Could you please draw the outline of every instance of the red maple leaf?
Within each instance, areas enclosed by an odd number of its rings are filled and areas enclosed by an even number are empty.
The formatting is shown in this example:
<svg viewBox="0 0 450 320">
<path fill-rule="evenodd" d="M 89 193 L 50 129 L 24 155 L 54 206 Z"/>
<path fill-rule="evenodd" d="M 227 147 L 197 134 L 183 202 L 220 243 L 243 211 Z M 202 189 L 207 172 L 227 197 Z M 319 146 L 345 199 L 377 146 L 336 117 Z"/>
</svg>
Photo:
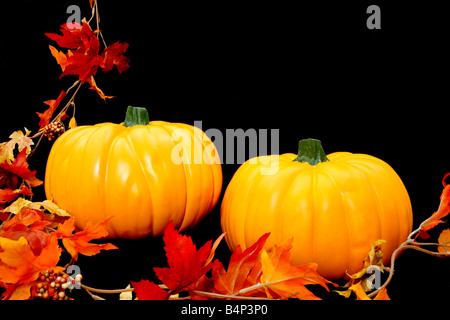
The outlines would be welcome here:
<svg viewBox="0 0 450 320">
<path fill-rule="evenodd" d="M 60 47 L 70 49 L 66 54 L 57 50 L 50 45 L 51 52 L 61 67 L 63 71 L 60 77 L 67 75 L 77 75 L 80 81 L 89 83 L 96 90 L 96 86 L 92 79 L 99 67 L 105 72 L 110 72 L 115 64 L 120 74 L 129 68 L 129 59 L 123 55 L 128 47 L 128 43 L 121 43 L 117 42 L 106 48 L 100 55 L 100 42 L 96 34 L 99 31 L 92 31 L 88 23 L 84 22 L 81 24 L 74 23 L 69 29 L 66 24 L 61 26 L 61 31 L 62 35 L 47 33 L 45 35 L 56 42 Z"/>
<path fill-rule="evenodd" d="M 200 279 L 205 274 L 210 270 L 212 264 L 205 265 L 211 250 L 212 241 L 208 241 L 204 246 L 197 251 L 196 247 L 193 243 L 190 237 L 179 234 L 175 229 L 171 221 L 165 228 L 163 240 L 164 239 L 166 255 L 168 260 L 169 268 L 153 268 L 159 279 L 171 290 L 171 294 L 176 294 L 186 287 Z"/>
<path fill-rule="evenodd" d="M 20 194 L 29 196 L 33 194 L 32 193 L 31 190 L 24 185 L 22 185 L 21 188 L 13 190 L 8 188 L 2 189 L 0 189 L 0 208 L 1 210 L 3 204 L 10 202 L 16 199 Z M 2 217 L 0 217 L 0 220 L 4 220 L 2 215 Z"/>
<path fill-rule="evenodd" d="M 121 73 L 129 68 L 129 59 L 123 55 L 129 47 L 128 43 L 122 43 L 116 42 L 105 49 L 101 55 L 103 59 L 103 63 L 101 66 L 104 73 L 111 71 L 114 65 L 116 66 L 119 73 Z"/>
<path fill-rule="evenodd" d="M 191 237 L 182 235 L 175 229 L 173 223 L 169 222 L 165 229 L 163 239 L 169 266 L 168 268 L 155 268 L 153 269 L 160 280 L 169 288 L 169 292 L 164 290 L 159 286 L 154 283 L 147 280 L 142 280 L 138 282 L 132 282 L 135 292 L 139 300 L 156 300 L 167 299 L 171 296 L 196 285 L 216 263 L 210 263 L 213 257 L 215 249 L 220 241 L 216 241 L 213 248 L 211 248 L 212 241 L 208 241 L 198 251 L 194 244 Z"/>
<path fill-rule="evenodd" d="M 133 287 L 137 297 L 140 300 L 167 300 L 171 294 L 154 283 L 147 280 L 142 280 L 140 281 L 136 282 L 130 281 Z"/>
<path fill-rule="evenodd" d="M 14 181 L 17 187 L 18 179 L 11 176 L 14 175 L 23 179 L 25 183 L 31 187 L 35 187 L 41 185 L 43 182 L 35 177 L 36 171 L 30 171 L 28 168 L 27 158 L 26 154 L 27 150 L 23 149 L 17 156 L 15 160 L 10 164 L 6 162 L 0 164 L 0 186 L 4 185 L 3 184 L 2 180 L 11 188 L 16 188 L 11 181 Z M 9 181 L 8 183 L 5 181 Z"/>
</svg>

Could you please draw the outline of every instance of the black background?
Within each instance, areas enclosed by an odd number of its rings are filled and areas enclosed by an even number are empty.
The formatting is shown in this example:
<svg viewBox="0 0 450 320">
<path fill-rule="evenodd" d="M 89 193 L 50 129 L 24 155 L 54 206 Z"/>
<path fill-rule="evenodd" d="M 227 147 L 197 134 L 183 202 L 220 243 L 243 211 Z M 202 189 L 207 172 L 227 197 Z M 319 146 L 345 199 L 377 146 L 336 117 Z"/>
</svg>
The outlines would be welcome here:
<svg viewBox="0 0 450 320">
<path fill-rule="evenodd" d="M 441 179 L 450 169 L 447 128 L 449 80 L 448 17 L 442 2 L 380 1 L 318 1 L 313 3 L 257 2 L 184 2 L 100 1 L 101 29 L 108 45 L 119 40 L 131 44 L 125 55 L 131 59 L 130 69 L 119 75 L 116 70 L 106 74 L 97 72 L 96 83 L 105 93 L 117 97 L 105 102 L 85 84 L 76 99 L 78 125 L 123 121 L 127 105 L 147 107 L 151 119 L 192 124 L 202 120 L 202 129 L 279 129 L 280 153 L 296 152 L 298 140 L 309 137 L 321 139 L 326 152 L 346 151 L 371 154 L 389 163 L 404 181 L 412 201 L 415 227 L 437 209 L 442 188 Z M 42 101 L 56 98 L 61 90 L 66 90 L 77 79 L 73 76 L 59 77 L 61 70 L 49 52 L 48 45 L 55 45 L 43 32 L 56 33 L 69 16 L 65 11 L 70 4 L 79 4 L 84 18 L 91 15 L 88 1 L 53 1 L 17 0 L 2 9 L 0 48 L 1 100 L 0 130 L 1 140 L 5 142 L 11 132 L 25 127 L 37 133 L 39 119 L 35 112 L 43 112 L 47 107 Z M 162 240 L 149 238 L 137 241 L 114 240 L 121 249 L 78 260 L 87 285 L 103 288 L 119 288 L 143 278 L 154 280 L 152 266 L 165 266 Z M 396 274 L 387 291 L 392 299 L 446 297 L 450 288 L 449 261 L 407 251 L 397 262 Z M 188 233 L 199 246 L 220 235 L 220 202 L 207 218 Z M 45 141 L 30 160 L 31 168 L 38 171 L 37 177 L 43 180 L 46 160 L 51 144 Z M 377 4 L 381 7 L 382 30 L 367 30 L 367 6 Z M 239 164 L 223 164 L 224 190 Z M 230 254 L 224 241 L 216 256 L 225 264 Z M 35 189 L 37 199 L 44 199 L 43 187 Z"/>
</svg>

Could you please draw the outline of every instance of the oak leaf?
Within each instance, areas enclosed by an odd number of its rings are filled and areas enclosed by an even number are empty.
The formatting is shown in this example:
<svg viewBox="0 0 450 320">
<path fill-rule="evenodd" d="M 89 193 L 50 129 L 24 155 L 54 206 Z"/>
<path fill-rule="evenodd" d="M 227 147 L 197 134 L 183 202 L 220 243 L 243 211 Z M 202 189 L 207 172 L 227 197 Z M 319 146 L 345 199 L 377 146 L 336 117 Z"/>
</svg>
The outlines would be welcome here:
<svg viewBox="0 0 450 320">
<path fill-rule="evenodd" d="M 10 164 L 14 161 L 15 157 L 14 154 L 14 150 L 17 144 L 19 153 L 25 148 L 28 155 L 31 151 L 31 146 L 35 144 L 29 136 L 31 132 L 25 127 L 25 134 L 19 130 L 12 133 L 9 137 L 11 141 L 5 142 L 0 144 L 0 164 L 6 162 Z"/>
<path fill-rule="evenodd" d="M 58 229 L 55 233 L 58 237 L 62 238 L 62 242 L 66 250 L 67 250 L 74 260 L 77 260 L 78 254 L 82 254 L 88 256 L 96 255 L 102 250 L 118 249 L 116 246 L 110 243 L 102 244 L 97 244 L 88 242 L 94 239 L 99 239 L 107 236 L 108 234 L 105 227 L 108 222 L 112 217 L 109 217 L 102 222 L 94 224 L 89 221 L 84 229 L 73 234 L 75 227 L 75 218 L 71 217 L 63 223 L 58 225 Z"/>
</svg>

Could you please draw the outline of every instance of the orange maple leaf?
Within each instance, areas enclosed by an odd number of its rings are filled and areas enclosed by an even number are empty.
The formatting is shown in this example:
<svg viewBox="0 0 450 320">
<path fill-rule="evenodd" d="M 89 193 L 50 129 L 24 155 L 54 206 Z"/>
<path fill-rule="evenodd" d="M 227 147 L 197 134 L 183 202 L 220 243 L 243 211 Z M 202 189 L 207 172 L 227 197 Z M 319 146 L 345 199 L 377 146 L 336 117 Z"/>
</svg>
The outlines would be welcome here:
<svg viewBox="0 0 450 320">
<path fill-rule="evenodd" d="M 447 229 L 442 231 L 438 239 L 439 244 L 441 244 L 438 246 L 438 250 L 440 253 L 449 254 L 450 252 L 450 229 Z"/>
<path fill-rule="evenodd" d="M 58 229 L 55 233 L 58 237 L 62 237 L 62 241 L 65 248 L 67 250 L 74 260 L 77 260 L 79 252 L 80 253 L 87 256 L 91 256 L 97 254 L 102 250 L 118 249 L 116 246 L 110 243 L 102 244 L 89 243 L 90 240 L 106 237 L 108 233 L 105 228 L 108 221 L 113 217 L 109 217 L 102 222 L 94 224 L 90 222 L 87 223 L 86 227 L 82 230 L 73 234 L 75 227 L 75 218 L 71 217 L 63 223 L 58 225 Z"/>
<path fill-rule="evenodd" d="M 48 239 L 46 244 L 38 256 L 34 255 L 33 251 L 28 242 L 24 237 L 20 237 L 18 240 L 12 240 L 4 237 L 0 237 L 0 282 L 17 285 L 26 284 L 37 279 L 41 271 L 44 272 L 51 268 L 55 269 L 60 257 L 61 251 L 58 245 L 58 241 L 56 235 L 52 234 Z"/>
<path fill-rule="evenodd" d="M 260 253 L 270 233 L 266 233 L 258 239 L 258 241 L 244 251 L 243 252 L 240 246 L 236 247 L 230 259 L 228 270 L 225 270 L 222 263 L 218 262 L 213 267 L 213 276 L 215 289 L 221 294 L 232 295 L 239 293 L 240 290 L 253 284 L 248 282 L 250 278 L 256 281 L 258 276 L 250 276 L 252 275 L 259 274 L 260 264 L 258 269 Z"/>
<path fill-rule="evenodd" d="M 327 284 L 332 283 L 321 276 L 317 273 L 317 263 L 310 263 L 300 266 L 293 266 L 290 262 L 292 244 L 292 239 L 285 244 L 280 246 L 275 245 L 270 251 L 263 250 L 261 253 L 261 284 L 265 284 L 265 289 L 269 298 L 272 298 L 272 291 L 280 296 L 275 298 L 296 298 L 304 300 L 321 300 L 304 286 L 317 284 L 329 291 Z"/>
<path fill-rule="evenodd" d="M 23 237 L 27 240 L 34 255 L 36 256 L 40 255 L 47 242 L 49 235 L 45 229 L 45 228 L 52 223 L 44 218 L 40 211 L 26 208 L 14 216 L 14 217 L 3 223 L 0 229 L 0 236 L 13 240 L 17 240 Z"/>
<path fill-rule="evenodd" d="M 428 219 L 424 221 L 421 225 L 420 232 L 416 235 L 415 240 L 418 237 L 425 239 L 429 238 L 430 236 L 427 231 L 433 228 L 437 225 L 445 221 L 440 220 L 450 213 L 450 185 L 446 185 L 444 181 L 444 189 L 441 195 L 440 200 L 440 204 L 438 210 Z M 447 177 L 447 175 L 443 178 Z"/>
</svg>

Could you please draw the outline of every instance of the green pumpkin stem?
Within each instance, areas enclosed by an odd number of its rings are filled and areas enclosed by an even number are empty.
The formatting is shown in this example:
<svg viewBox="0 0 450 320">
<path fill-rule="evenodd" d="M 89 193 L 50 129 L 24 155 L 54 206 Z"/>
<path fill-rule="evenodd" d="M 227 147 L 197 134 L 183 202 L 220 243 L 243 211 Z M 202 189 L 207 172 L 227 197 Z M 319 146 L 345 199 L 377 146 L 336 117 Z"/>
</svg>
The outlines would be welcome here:
<svg viewBox="0 0 450 320">
<path fill-rule="evenodd" d="M 129 106 L 126 113 L 125 121 L 123 122 L 123 126 L 127 127 L 131 127 L 137 125 L 148 125 L 149 123 L 149 116 L 147 110 L 144 108 Z"/>
<path fill-rule="evenodd" d="M 329 161 L 329 159 L 327 158 L 320 141 L 316 139 L 304 139 L 299 141 L 298 156 L 293 161 L 304 163 L 306 162 L 313 166 L 317 165 L 318 163 L 323 162 Z"/>
</svg>

